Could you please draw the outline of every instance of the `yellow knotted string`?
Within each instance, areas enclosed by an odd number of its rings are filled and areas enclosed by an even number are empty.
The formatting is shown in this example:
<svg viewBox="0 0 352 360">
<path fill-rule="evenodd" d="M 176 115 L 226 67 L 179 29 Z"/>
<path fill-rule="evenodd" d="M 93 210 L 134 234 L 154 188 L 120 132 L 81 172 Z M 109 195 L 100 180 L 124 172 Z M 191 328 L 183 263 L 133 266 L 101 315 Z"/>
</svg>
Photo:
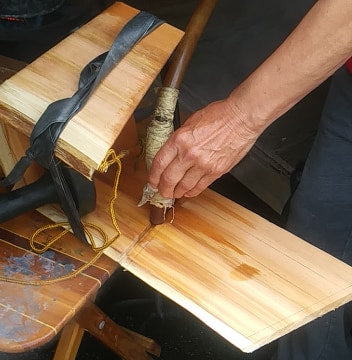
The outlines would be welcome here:
<svg viewBox="0 0 352 360">
<path fill-rule="evenodd" d="M 121 159 L 128 153 L 125 151 L 117 155 L 113 149 L 110 149 L 98 169 L 99 172 L 106 172 L 110 166 L 116 163 L 117 167 L 113 187 L 113 193 L 109 205 L 110 217 L 115 229 L 117 233 L 112 239 L 108 239 L 107 235 L 103 229 L 95 224 L 82 222 L 84 231 L 92 248 L 96 253 L 89 261 L 77 269 L 65 275 L 56 278 L 44 280 L 28 280 L 16 279 L 3 276 L 0 276 L 0 281 L 8 282 L 26 285 L 45 285 L 55 283 L 64 280 L 72 278 L 78 275 L 95 263 L 103 253 L 104 249 L 108 248 L 121 234 L 117 221 L 114 206 L 118 195 L 117 190 L 121 173 L 122 166 Z M 65 235 L 70 231 L 70 226 L 68 222 L 61 222 L 59 223 L 51 224 L 41 227 L 33 233 L 30 239 L 30 246 L 33 251 L 39 254 L 43 253 L 51 247 L 54 243 Z M 35 238 L 43 232 L 47 230 L 52 230 L 58 228 L 65 228 L 44 245 L 39 247 L 35 243 Z M 102 241 L 102 245 L 98 246 L 95 241 L 91 230 L 94 230 L 99 233 Z"/>
</svg>

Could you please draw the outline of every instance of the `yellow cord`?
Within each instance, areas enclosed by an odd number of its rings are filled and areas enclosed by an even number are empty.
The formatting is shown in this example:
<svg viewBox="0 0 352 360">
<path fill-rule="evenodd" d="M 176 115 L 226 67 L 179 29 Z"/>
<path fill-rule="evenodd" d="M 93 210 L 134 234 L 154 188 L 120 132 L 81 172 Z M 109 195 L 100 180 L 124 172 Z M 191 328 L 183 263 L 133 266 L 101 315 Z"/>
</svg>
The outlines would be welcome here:
<svg viewBox="0 0 352 360">
<path fill-rule="evenodd" d="M 116 163 L 117 167 L 113 186 L 112 197 L 109 204 L 109 208 L 111 220 L 117 233 L 112 239 L 108 239 L 107 235 L 103 229 L 95 224 L 82 222 L 83 228 L 86 235 L 92 248 L 97 253 L 89 261 L 77 269 L 68 274 L 56 278 L 44 280 L 26 280 L 18 279 L 2 276 L 0 276 L 0 281 L 8 282 L 26 285 L 46 285 L 73 278 L 81 273 L 96 262 L 103 253 L 104 249 L 108 248 L 121 234 L 116 217 L 114 206 L 118 196 L 117 190 L 121 173 L 122 166 L 121 159 L 128 153 L 125 151 L 117 155 L 113 149 L 110 149 L 98 169 L 99 172 L 106 172 L 110 166 Z M 59 239 L 66 235 L 70 230 L 70 226 L 68 222 L 61 222 L 59 223 L 46 225 L 40 228 L 33 233 L 30 239 L 30 246 L 33 251 L 39 254 L 43 253 L 47 250 Z M 35 240 L 41 233 L 47 230 L 52 230 L 57 228 L 63 228 L 63 230 L 44 245 L 40 247 L 36 245 Z M 95 241 L 92 232 L 89 230 L 95 230 L 100 234 L 102 241 L 102 245 L 98 246 Z"/>
</svg>

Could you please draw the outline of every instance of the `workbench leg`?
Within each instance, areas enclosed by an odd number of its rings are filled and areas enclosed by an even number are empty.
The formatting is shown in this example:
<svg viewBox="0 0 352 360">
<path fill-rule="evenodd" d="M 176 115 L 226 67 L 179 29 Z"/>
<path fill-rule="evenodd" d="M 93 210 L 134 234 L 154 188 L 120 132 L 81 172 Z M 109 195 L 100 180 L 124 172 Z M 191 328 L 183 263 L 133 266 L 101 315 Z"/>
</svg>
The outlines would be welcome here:
<svg viewBox="0 0 352 360">
<path fill-rule="evenodd" d="M 160 356 L 160 347 L 153 340 L 117 325 L 114 321 L 113 321 L 93 303 L 89 303 L 78 313 L 75 319 L 80 326 L 86 330 L 124 360 L 150 360 L 154 359 L 148 354 L 152 354 L 156 356 Z"/>
<path fill-rule="evenodd" d="M 60 337 L 53 360 L 74 360 L 78 351 L 84 332 L 84 328 L 82 328 L 77 322 L 73 321 L 65 326 Z"/>
</svg>

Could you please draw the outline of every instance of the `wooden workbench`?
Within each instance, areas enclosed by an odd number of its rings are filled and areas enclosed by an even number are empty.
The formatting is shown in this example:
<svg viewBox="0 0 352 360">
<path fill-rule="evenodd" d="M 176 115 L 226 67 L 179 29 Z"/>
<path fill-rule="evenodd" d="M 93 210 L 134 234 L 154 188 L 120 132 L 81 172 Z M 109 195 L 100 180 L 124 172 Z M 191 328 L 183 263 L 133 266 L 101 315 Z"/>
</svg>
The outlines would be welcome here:
<svg viewBox="0 0 352 360">
<path fill-rule="evenodd" d="M 123 359 L 135 360 L 147 360 L 152 358 L 147 353 L 158 355 L 161 349 L 152 340 L 118 326 L 96 307 L 93 302 L 100 287 L 120 265 L 104 255 L 96 263 L 78 276 L 53 284 L 36 286 L 1 281 L 0 310 L 1 325 L 0 338 L 0 352 L 19 352 L 41 346 L 63 330 L 54 360 L 73 359 L 77 351 L 85 328 Z M 28 136 L 35 122 L 48 104 L 58 98 L 70 96 L 76 90 L 79 73 L 84 65 L 98 55 L 108 50 L 117 33 L 128 20 L 139 11 L 121 3 L 116 3 L 28 66 L 20 62 L 1 57 L 0 82 L 7 80 L 1 85 L 0 160 L 0 175 L 7 174 L 22 155 L 28 145 Z M 107 150 L 112 146 L 119 135 L 124 138 L 117 140 L 118 146 L 135 146 L 137 139 L 132 121 L 126 124 L 139 102 L 158 74 L 182 36 L 182 32 L 164 23 L 134 48 L 112 72 L 95 93 L 90 104 L 83 111 L 94 119 L 89 124 L 82 122 L 82 113 L 67 127 L 58 147 L 58 155 L 71 165 L 75 164 L 88 178 L 99 165 Z M 83 244 L 69 233 L 42 255 L 37 255 L 30 251 L 29 238 L 36 229 L 51 222 L 47 218 L 34 211 L 0 225 L 0 266 L 2 276 L 9 279 L 40 282 L 68 274 L 89 261 L 95 254 L 88 244 Z M 28 183 L 40 176 L 41 170 L 34 165 L 23 181 Z M 45 242 L 56 233 L 46 231 L 36 240 Z M 98 132 L 101 127 L 107 131 L 104 135 Z M 55 87 L 53 78 L 58 82 Z"/>
<path fill-rule="evenodd" d="M 56 284 L 41 286 L 35 286 L 15 284 L 0 282 L 0 316 L 1 320 L 0 333 L 0 351 L 11 352 L 18 352 L 37 347 L 44 344 L 54 337 L 88 300 L 94 300 L 98 290 L 118 266 L 114 261 L 104 255 L 97 262 L 78 277 Z M 87 246 L 71 235 L 60 241 L 51 249 L 43 255 L 37 255 L 30 251 L 28 239 L 36 229 L 48 223 L 47 219 L 39 213 L 33 212 L 0 225 L 0 260 L 2 275 L 17 279 L 36 280 L 43 280 L 61 276 L 80 266 L 93 256 L 94 252 Z M 44 241 L 51 235 L 43 233 L 38 240 Z"/>
</svg>

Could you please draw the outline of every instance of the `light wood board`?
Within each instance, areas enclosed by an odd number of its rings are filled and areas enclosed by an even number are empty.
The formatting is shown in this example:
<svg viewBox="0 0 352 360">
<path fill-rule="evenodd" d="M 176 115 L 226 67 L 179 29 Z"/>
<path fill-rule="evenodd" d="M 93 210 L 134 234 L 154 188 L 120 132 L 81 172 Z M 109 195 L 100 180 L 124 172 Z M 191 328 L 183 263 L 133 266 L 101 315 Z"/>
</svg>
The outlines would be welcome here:
<svg viewBox="0 0 352 360">
<path fill-rule="evenodd" d="M 148 207 L 137 208 L 144 179 L 143 172 L 124 168 L 124 175 L 121 180 L 116 211 L 122 234 L 105 253 L 132 273 L 189 311 L 241 350 L 245 352 L 251 352 L 347 302 L 352 300 L 352 268 L 344 263 L 211 190 L 207 190 L 197 197 L 176 203 L 174 221 L 170 223 L 171 213 L 167 222 L 153 228 L 148 221 Z M 107 206 L 112 187 L 96 178 L 97 193 L 99 197 L 97 210 L 85 217 L 86 221 L 102 226 L 111 237 L 114 233 Z M 56 221 L 62 220 L 56 211 L 42 209 L 47 216 Z"/>
<path fill-rule="evenodd" d="M 151 229 L 132 249 L 120 264 L 152 286 L 188 310 L 244 352 L 251 352 L 352 299 L 352 268 L 278 227 L 210 190 L 193 199 L 189 199 L 175 207 L 175 221 Z"/>
<path fill-rule="evenodd" d="M 112 71 L 93 94 L 84 108 L 72 119 L 64 130 L 59 140 L 56 152 L 57 156 L 88 177 L 99 167 L 106 153 L 110 148 L 142 98 L 182 37 L 183 32 L 167 24 L 163 24 L 134 47 Z M 138 13 L 139 11 L 122 3 L 117 2 L 87 24 L 69 36 L 0 86 L 0 113 L 3 121 L 12 126 L 19 132 L 29 136 L 34 124 L 50 103 L 62 98 L 71 97 L 77 88 L 79 75 L 84 66 L 98 55 L 108 50 L 117 34 L 126 22 Z"/>
</svg>

